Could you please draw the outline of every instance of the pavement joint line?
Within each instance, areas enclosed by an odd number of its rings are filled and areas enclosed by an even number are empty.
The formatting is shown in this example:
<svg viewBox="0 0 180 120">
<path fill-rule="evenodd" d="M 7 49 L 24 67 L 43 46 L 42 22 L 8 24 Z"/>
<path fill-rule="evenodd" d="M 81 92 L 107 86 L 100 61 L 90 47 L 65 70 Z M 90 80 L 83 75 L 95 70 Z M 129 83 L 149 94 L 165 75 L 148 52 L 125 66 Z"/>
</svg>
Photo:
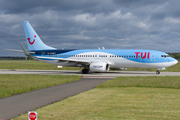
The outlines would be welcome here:
<svg viewBox="0 0 180 120">
<path fill-rule="evenodd" d="M 117 77 L 84 77 L 83 75 L 83 78 L 112 78 L 112 79 Z"/>
</svg>

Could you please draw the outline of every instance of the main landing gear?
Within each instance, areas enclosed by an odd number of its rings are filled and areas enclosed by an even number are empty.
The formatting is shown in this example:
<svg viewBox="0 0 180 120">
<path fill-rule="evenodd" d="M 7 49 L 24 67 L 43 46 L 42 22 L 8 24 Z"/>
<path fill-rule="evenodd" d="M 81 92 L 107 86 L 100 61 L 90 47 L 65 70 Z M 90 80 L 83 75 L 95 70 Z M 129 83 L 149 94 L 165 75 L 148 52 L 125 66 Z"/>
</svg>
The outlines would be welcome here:
<svg viewBox="0 0 180 120">
<path fill-rule="evenodd" d="M 158 69 L 156 72 L 157 75 L 161 73 L 160 72 Z"/>
<path fill-rule="evenodd" d="M 84 74 L 88 74 L 89 70 L 87 69 L 83 69 L 82 72 Z"/>
</svg>

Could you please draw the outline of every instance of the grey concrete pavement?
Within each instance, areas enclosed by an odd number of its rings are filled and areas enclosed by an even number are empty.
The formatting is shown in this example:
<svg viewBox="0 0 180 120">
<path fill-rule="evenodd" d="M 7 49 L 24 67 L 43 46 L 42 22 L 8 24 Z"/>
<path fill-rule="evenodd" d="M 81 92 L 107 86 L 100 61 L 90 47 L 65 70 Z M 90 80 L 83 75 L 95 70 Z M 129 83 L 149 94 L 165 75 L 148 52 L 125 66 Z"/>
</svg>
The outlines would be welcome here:
<svg viewBox="0 0 180 120">
<path fill-rule="evenodd" d="M 108 71 L 110 72 L 100 73 L 94 73 L 90 72 L 89 74 L 84 74 L 83 76 L 102 77 L 110 77 L 125 76 L 180 76 L 180 72 L 163 72 L 163 71 L 158 75 L 154 72 L 148 71 Z M 82 76 L 82 74 L 81 71 L 65 70 L 12 70 L 4 69 L 0 69 L 0 74 L 39 74 L 56 75 L 78 75 Z"/>
</svg>

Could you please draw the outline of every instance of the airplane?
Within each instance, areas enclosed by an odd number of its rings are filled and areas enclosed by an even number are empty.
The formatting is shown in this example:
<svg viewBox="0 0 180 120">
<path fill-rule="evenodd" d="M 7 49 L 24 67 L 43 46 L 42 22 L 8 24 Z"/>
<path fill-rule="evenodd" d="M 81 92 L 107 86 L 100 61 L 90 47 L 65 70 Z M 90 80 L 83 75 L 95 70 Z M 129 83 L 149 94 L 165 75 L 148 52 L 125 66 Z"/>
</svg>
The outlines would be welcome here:
<svg viewBox="0 0 180 120">
<path fill-rule="evenodd" d="M 19 50 L 7 49 L 12 51 L 19 52 L 24 52 L 26 56 L 30 56 L 38 60 L 51 64 L 59 66 L 70 66 L 83 67 L 82 73 L 87 75 L 89 71 L 94 72 L 107 72 L 110 70 L 108 69 L 117 70 L 125 70 L 128 68 L 155 68 L 157 69 L 156 74 L 160 74 L 160 70 L 164 70 L 168 67 L 169 67 L 178 63 L 178 61 L 167 54 L 166 53 L 154 50 L 131 49 L 104 49 L 106 48 L 100 49 L 59 49 L 45 45 L 33 28 L 28 21 L 24 21 L 23 23 L 28 49 L 28 50 L 21 44 L 20 44 L 22 48 L 23 51 Z"/>
</svg>

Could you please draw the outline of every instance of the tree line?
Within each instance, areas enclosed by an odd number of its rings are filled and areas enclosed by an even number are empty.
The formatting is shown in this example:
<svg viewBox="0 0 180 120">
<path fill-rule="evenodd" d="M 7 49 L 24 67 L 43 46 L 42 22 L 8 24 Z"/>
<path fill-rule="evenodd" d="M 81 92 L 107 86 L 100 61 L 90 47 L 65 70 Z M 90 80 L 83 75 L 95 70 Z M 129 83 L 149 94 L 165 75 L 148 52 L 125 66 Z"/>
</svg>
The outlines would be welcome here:
<svg viewBox="0 0 180 120">
<path fill-rule="evenodd" d="M 21 57 L 20 55 L 20 57 L 16 56 L 0 56 L 0 60 L 26 60 L 26 58 L 25 57 Z M 27 57 L 27 60 L 33 60 L 33 58 L 29 57 Z"/>
<path fill-rule="evenodd" d="M 168 53 L 170 56 L 176 59 L 180 59 L 180 53 Z"/>
</svg>

